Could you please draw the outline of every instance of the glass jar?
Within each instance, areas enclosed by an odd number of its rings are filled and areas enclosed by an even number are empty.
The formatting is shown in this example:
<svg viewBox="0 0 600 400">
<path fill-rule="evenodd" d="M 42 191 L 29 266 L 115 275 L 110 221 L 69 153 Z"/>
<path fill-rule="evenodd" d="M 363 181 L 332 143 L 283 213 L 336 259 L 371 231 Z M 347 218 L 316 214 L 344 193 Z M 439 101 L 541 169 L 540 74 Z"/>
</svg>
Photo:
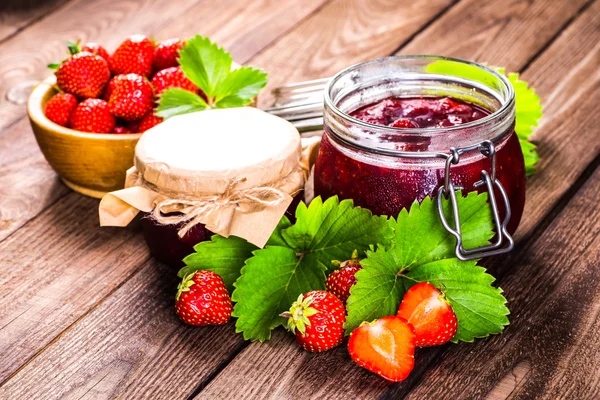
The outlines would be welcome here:
<svg viewBox="0 0 600 400">
<path fill-rule="evenodd" d="M 448 196 L 453 200 L 455 190 L 490 192 L 490 199 L 497 210 L 496 225 L 500 242 L 512 244 L 511 234 L 515 232 L 522 216 L 525 200 L 525 167 L 519 141 L 514 131 L 515 115 L 515 94 L 510 82 L 502 75 L 490 68 L 463 60 L 430 56 L 403 56 L 379 59 L 355 65 L 339 73 L 330 82 L 325 92 L 324 133 L 315 168 L 315 194 L 326 198 L 333 195 L 354 200 L 355 205 L 367 208 L 379 215 L 397 216 L 401 209 L 410 207 L 414 200 L 422 201 L 426 196 Z M 423 128 L 399 128 L 371 123 L 351 116 L 360 108 L 391 98 L 452 98 L 486 111 L 482 118 L 459 125 Z M 464 259 L 473 258 L 470 253 L 457 242 L 457 255 Z M 454 229 L 443 219 L 446 228 L 460 240 L 460 229 Z M 492 250 L 497 250 L 503 245 L 497 243 Z"/>
</svg>

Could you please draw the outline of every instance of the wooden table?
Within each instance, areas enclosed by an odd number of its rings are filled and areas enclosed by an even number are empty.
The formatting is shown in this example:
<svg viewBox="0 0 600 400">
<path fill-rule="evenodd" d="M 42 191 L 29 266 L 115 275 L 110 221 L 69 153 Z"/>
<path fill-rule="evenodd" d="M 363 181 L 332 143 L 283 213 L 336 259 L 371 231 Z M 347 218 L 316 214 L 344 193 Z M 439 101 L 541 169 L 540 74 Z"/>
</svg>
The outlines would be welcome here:
<svg viewBox="0 0 600 400">
<path fill-rule="evenodd" d="M 458 399 L 543 398 L 600 399 L 600 109 L 600 0 L 337 0 L 183 1 L 161 0 L 70 0 L 7 1 L 0 10 L 0 399 L 65 399 L 144 398 L 163 399 L 296 398 L 367 398 Z M 322 354 L 309 354 L 295 345 L 293 336 L 278 328 L 265 344 L 245 342 L 230 323 L 223 327 L 191 328 L 179 322 L 173 308 L 176 273 L 150 258 L 137 229 L 99 228 L 97 216 L 98 201 L 73 193 L 61 184 L 40 153 L 26 118 L 24 105 L 5 100 L 8 93 L 18 94 L 18 87 L 50 75 L 45 64 L 64 58 L 66 40 L 98 41 L 113 49 L 127 34 L 144 33 L 159 38 L 207 34 L 231 51 L 237 61 L 269 70 L 271 88 L 283 83 L 328 76 L 356 62 L 392 54 L 431 53 L 467 58 L 517 71 L 536 88 L 545 106 L 545 115 L 534 137 L 541 158 L 536 175 L 528 180 L 526 211 L 513 253 L 485 262 L 508 297 L 512 323 L 503 334 L 486 340 L 418 350 L 415 370 L 405 382 L 391 385 L 352 363 L 344 346 Z"/>
</svg>

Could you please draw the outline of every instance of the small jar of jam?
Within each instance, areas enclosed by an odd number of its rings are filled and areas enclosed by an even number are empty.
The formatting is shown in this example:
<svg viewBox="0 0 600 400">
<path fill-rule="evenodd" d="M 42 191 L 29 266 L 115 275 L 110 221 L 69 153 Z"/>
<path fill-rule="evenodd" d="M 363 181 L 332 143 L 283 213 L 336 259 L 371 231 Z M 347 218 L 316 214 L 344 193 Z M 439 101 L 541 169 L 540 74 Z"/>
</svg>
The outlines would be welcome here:
<svg viewBox="0 0 600 400">
<path fill-rule="evenodd" d="M 463 260 L 509 251 L 513 245 L 511 234 L 515 232 L 520 221 L 525 201 L 525 167 L 519 141 L 514 131 L 515 119 L 515 94 L 510 82 L 502 75 L 490 68 L 463 60 L 429 56 L 407 56 L 378 59 L 353 66 L 339 73 L 330 82 L 325 92 L 324 133 L 315 168 L 315 194 L 326 198 L 333 195 L 354 200 L 355 204 L 369 209 L 376 214 L 394 216 L 417 200 L 421 201 L 427 196 L 450 199 L 454 207 L 454 227 L 440 214 L 441 222 L 457 239 L 457 256 Z M 488 192 L 497 230 L 495 243 L 480 249 L 464 249 L 461 244 L 459 211 L 456 206 L 456 190 Z"/>
<path fill-rule="evenodd" d="M 134 165 L 127 173 L 126 188 L 106 195 L 100 203 L 100 225 L 125 226 L 140 212 L 144 214 L 141 222 L 145 239 L 152 255 L 161 261 L 175 267 L 180 267 L 184 258 L 193 252 L 193 246 L 210 239 L 213 234 L 240 237 L 259 247 L 263 247 L 282 217 L 293 211 L 302 197 L 304 185 L 309 169 L 309 159 L 317 142 L 301 139 L 297 130 L 290 122 L 252 107 L 209 110 L 172 117 L 144 133 L 136 146 Z"/>
</svg>

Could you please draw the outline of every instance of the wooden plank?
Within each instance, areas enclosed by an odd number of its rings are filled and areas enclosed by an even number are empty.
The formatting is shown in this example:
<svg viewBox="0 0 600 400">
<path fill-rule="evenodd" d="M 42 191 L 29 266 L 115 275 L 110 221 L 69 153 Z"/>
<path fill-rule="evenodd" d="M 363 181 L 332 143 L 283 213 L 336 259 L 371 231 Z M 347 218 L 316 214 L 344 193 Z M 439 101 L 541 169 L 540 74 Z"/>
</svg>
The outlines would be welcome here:
<svg viewBox="0 0 600 400">
<path fill-rule="evenodd" d="M 449 346 L 434 367 L 425 373 L 420 384 L 413 389 L 407 398 L 414 399 L 447 397 L 452 398 L 528 399 L 546 398 L 597 399 L 600 395 L 600 209 L 597 202 L 600 195 L 600 167 L 540 238 L 518 254 L 521 261 L 513 268 L 513 272 L 500 282 L 509 299 L 512 323 L 503 335 L 471 345 Z"/>
<path fill-rule="evenodd" d="M 289 28 L 319 7 L 327 0 L 313 0 L 302 2 L 291 0 L 280 1 L 272 0 L 255 1 L 248 7 L 245 0 L 235 0 L 207 6 L 206 2 L 201 2 L 187 9 L 185 15 L 179 17 L 176 25 L 164 22 L 158 23 L 153 35 L 159 39 L 175 36 L 189 37 L 197 32 L 210 36 L 224 46 L 232 49 L 235 60 L 243 64 L 251 56 L 268 46 L 270 42 L 286 32 Z M 32 135 L 28 120 L 23 119 L 7 129 L 0 138 L 0 242 L 9 235 L 41 211 L 68 192 L 45 161 Z M 106 39 L 113 43 L 120 41 L 127 33 L 117 36 L 106 29 L 93 37 Z M 130 25 L 126 24 L 129 33 L 135 29 L 141 29 L 139 23 Z M 82 34 L 70 31 L 62 35 L 72 34 L 72 40 Z M 143 29 L 153 29 L 148 22 L 144 22 Z M 2 113 L 2 100 L 0 100 L 0 116 Z"/>
<path fill-rule="evenodd" d="M 271 89 L 287 83 L 330 76 L 352 64 L 390 54 L 428 22 L 452 5 L 452 0 L 413 1 L 415 2 L 380 0 L 375 1 L 356 0 L 352 1 L 334 1 L 319 11 L 319 18 L 312 18 L 299 25 L 292 34 L 284 37 L 268 49 L 252 59 L 251 64 L 266 68 L 270 72 L 269 81 L 264 95 L 259 98 L 259 106 L 266 106 L 274 100 L 268 93 Z"/>
<path fill-rule="evenodd" d="M 60 337 L 55 345 L 51 346 L 0 388 L 0 398 L 86 399 L 129 398 L 148 398 L 177 399 L 189 397 L 203 379 L 243 343 L 237 336 L 228 333 L 234 330 L 232 323 L 219 327 L 195 328 L 186 326 L 179 321 L 173 310 L 173 294 L 177 284 L 174 272 L 156 262 L 150 261 L 144 265 L 140 272 L 118 289 L 118 293 L 109 297 L 88 315 Z"/>
<path fill-rule="evenodd" d="M 578 111 L 568 107 L 562 111 L 563 121 L 569 111 L 569 124 L 544 124 L 537 134 L 542 160 L 538 174 L 530 182 L 527 207 L 521 231 L 527 233 L 539 225 L 541 219 L 569 188 L 600 150 L 597 140 L 598 115 L 594 111 L 596 97 L 585 90 L 573 90 L 586 81 L 585 88 L 597 86 L 597 46 L 599 33 L 597 29 L 598 5 L 594 4 L 576 22 L 549 50 L 549 55 L 543 54 L 527 71 L 524 78 L 531 79 L 543 99 L 552 98 L 557 76 L 568 76 L 569 86 L 561 86 L 560 94 L 561 104 L 577 104 Z M 263 375 L 260 369 L 253 370 L 248 366 L 257 364 L 264 365 L 277 362 L 281 352 L 277 345 L 273 348 L 256 343 L 249 346 L 212 381 L 199 396 L 233 396 L 250 391 L 273 392 L 289 396 L 310 388 L 310 395 L 321 398 L 353 398 L 376 397 L 387 393 L 397 399 L 410 388 L 438 353 L 439 349 L 422 350 L 418 357 L 415 370 L 409 379 L 402 384 L 392 385 L 353 365 L 344 347 L 326 353 L 327 357 L 316 355 L 306 355 L 302 357 L 286 357 L 287 363 L 278 369 L 282 372 L 275 377 Z M 439 36 L 436 21 L 431 27 L 423 32 L 418 39 L 422 46 L 434 42 L 436 47 L 446 40 L 445 36 Z M 452 8 L 451 12 L 458 18 L 451 24 L 469 30 L 471 25 L 478 26 L 481 22 L 472 15 L 466 20 Z M 550 106 L 546 110 L 546 121 L 560 120 L 560 114 L 554 115 L 558 108 Z M 527 64 L 529 60 L 526 55 L 513 54 L 520 64 L 515 69 Z M 533 14 L 533 25 L 542 25 L 546 22 Z M 528 48 L 526 43 L 529 36 L 521 39 L 523 48 Z M 563 147 L 564 141 L 575 147 L 571 150 Z M 549 178 L 552 182 L 562 180 L 556 187 L 548 183 Z M 450 47 L 454 40 L 450 35 L 446 44 Z M 244 381 L 235 379 L 236 376 L 248 376 Z M 564 169 L 564 165 L 571 166 L 567 175 Z M 546 31 L 547 40 L 555 34 Z M 427 47 L 421 47 L 421 52 L 429 53 Z M 343 386 L 343 394 L 334 390 Z M 565 21 L 570 17 L 562 11 Z M 499 65 L 493 58 L 487 61 Z M 510 25 L 506 25 L 504 30 L 510 30 Z M 496 53 L 490 48 L 489 54 Z M 518 21 L 519 25 L 527 22 Z M 579 132 L 575 137 L 573 131 Z"/>
<path fill-rule="evenodd" d="M 82 327 L 83 333 L 72 337 L 70 332 L 64 333 L 39 356 L 44 356 L 52 348 L 60 349 L 56 354 L 60 354 L 61 365 L 73 364 L 79 368 L 71 374 L 72 381 L 77 383 L 69 386 L 70 390 L 91 385 L 98 380 L 104 370 L 99 369 L 97 360 L 101 359 L 116 363 L 121 357 L 118 347 L 106 347 L 103 342 L 96 346 L 87 348 L 86 357 L 82 360 L 82 354 L 72 342 L 77 336 L 90 337 L 99 333 L 98 324 L 86 322 L 99 312 L 104 321 L 116 320 L 115 324 L 101 329 L 105 331 L 114 331 L 118 329 L 119 315 L 126 311 L 132 314 L 143 323 L 145 317 L 135 310 L 135 306 L 128 302 L 129 295 L 128 282 L 112 294 L 105 304 L 101 304 L 94 313 L 84 317 L 71 329 Z M 69 205 L 78 204 L 83 210 L 70 210 L 71 219 L 84 218 L 90 219 L 89 215 L 95 213 L 96 203 L 91 200 L 81 203 L 81 197 L 76 194 L 69 194 L 58 203 L 12 235 L 0 245 L 0 249 L 18 247 L 23 239 L 32 236 L 39 235 L 47 224 L 61 224 L 62 216 L 52 218 L 65 200 Z M 187 384 L 197 383 L 209 377 L 211 372 L 210 366 L 190 376 L 188 369 L 184 373 L 179 370 L 173 372 L 173 365 L 167 362 L 161 362 L 156 354 L 150 352 L 135 363 L 133 370 L 148 372 L 145 366 L 151 364 L 156 380 L 185 393 L 191 388 Z M 44 358 L 36 357 L 5 383 L 5 394 L 19 393 L 20 387 L 29 387 L 31 382 L 35 381 L 40 390 L 59 396 L 66 393 L 52 387 L 62 385 L 56 379 L 66 379 L 55 375 L 40 383 L 39 376 L 41 370 L 51 369 L 57 360 L 52 357 Z M 27 349 L 13 353 L 14 349 L 22 349 L 12 334 L 8 335 L 13 342 L 3 348 L 10 352 L 9 361 L 14 368 L 27 359 L 65 327 L 77 321 L 66 315 L 55 315 L 51 313 L 46 316 L 46 321 L 55 320 L 46 324 L 44 335 L 36 339 L 31 339 L 34 343 Z M 53 268 L 57 273 L 45 279 L 51 280 L 59 278 L 60 274 L 77 275 L 79 267 L 72 262 L 82 254 L 77 251 L 70 251 L 70 246 L 74 246 L 74 242 L 70 240 L 62 248 L 65 258 L 59 259 Z M 368 11 L 369 23 L 360 25 L 364 35 L 364 30 L 379 31 L 382 21 L 390 21 L 389 8 L 382 9 L 379 14 L 372 4 L 364 2 L 362 13 L 360 9 L 351 16 L 362 20 L 364 13 Z M 215 348 L 224 343 L 230 343 L 233 349 L 244 343 L 241 337 L 231 327 L 224 331 L 216 331 L 206 336 L 206 340 L 213 344 Z M 340 31 L 335 26 L 327 24 L 332 17 L 331 10 L 324 8 L 310 17 L 318 21 L 316 26 L 328 27 L 332 40 L 337 41 L 346 36 L 348 32 Z M 172 287 L 164 297 L 151 295 L 143 300 L 147 306 L 167 310 L 173 319 L 172 303 Z M 42 279 L 38 275 L 43 273 L 28 269 L 28 274 L 15 272 L 11 281 L 13 287 L 20 287 L 28 281 Z M 392 30 L 388 39 L 400 43 L 419 29 L 419 25 L 413 24 L 401 32 Z M 15 310 L 19 305 L 0 298 L 4 317 L 8 321 L 19 317 Z M 80 315 L 84 314 L 85 310 L 98 304 L 102 294 L 97 294 L 97 288 L 90 288 L 87 295 L 90 299 L 80 307 Z M 140 258 L 141 251 L 138 237 L 129 244 L 125 244 L 117 252 L 130 252 Z M 117 266 L 118 271 L 132 271 L 140 263 L 138 259 L 131 261 L 124 261 Z M 84 236 L 90 230 L 94 232 L 101 229 L 86 225 L 81 227 L 73 227 L 74 236 Z M 153 282 L 147 275 L 151 273 L 152 268 L 145 268 L 133 279 L 137 282 Z M 137 340 L 144 341 L 143 330 L 131 329 L 127 333 L 129 338 L 133 343 Z M 170 337 L 169 326 L 156 323 L 152 329 L 161 331 L 155 334 L 161 337 Z M 57 302 L 72 302 L 68 293 L 55 289 L 54 296 Z M 137 390 L 147 390 L 150 394 L 154 390 L 151 384 L 143 387 L 129 386 L 123 390 L 130 394 Z M 116 272 L 112 277 L 106 278 L 106 282 L 119 285 L 124 281 Z M 400 10 L 416 7 L 413 1 L 406 1 L 402 7 L 398 6 Z M 347 8 L 352 2 L 338 2 L 336 8 Z M 305 30 L 294 31 L 289 35 L 305 35 Z M 219 357 L 225 363 L 227 354 L 225 350 Z M 348 64 L 353 62 L 352 53 L 345 59 Z M 272 53 L 280 50 L 274 46 L 267 51 Z M 72 291 L 81 288 L 75 281 L 75 286 L 69 289 Z M 424 14 L 420 24 L 425 24 L 428 20 Z M 433 17 L 438 10 L 431 10 L 429 17 Z M 356 22 L 349 21 L 349 27 L 357 26 Z M 323 34 L 323 29 L 319 32 L 313 32 L 314 35 Z M 344 57 L 343 55 L 335 54 L 330 57 Z M 126 235 L 117 230 L 115 235 Z M 96 269 L 101 269 L 102 264 L 91 272 L 92 276 Z M 14 380 L 22 383 L 12 386 Z M 135 398 L 144 395 L 136 392 Z M 17 256 L 14 262 L 21 264 Z M 40 286 L 44 287 L 50 284 L 45 282 Z M 165 354 L 172 350 L 165 349 Z M 96 222 L 94 217 L 90 222 Z M 180 385 L 180 381 L 187 382 Z M 426 0 L 421 0 L 426 5 Z M 50 257 L 49 262 L 54 262 Z M 28 301 L 25 297 L 22 301 Z M 21 321 L 23 325 L 27 321 Z"/>
<path fill-rule="evenodd" d="M 6 40 L 12 35 L 43 18 L 69 0 L 4 0 L 0 6 L 0 43 Z"/>
<path fill-rule="evenodd" d="M 25 222 L 60 198 L 61 202 L 48 210 L 25 229 L 20 230 L 0 244 L 0 281 L 7 290 L 0 295 L 0 352 L 3 356 L 3 362 L 0 366 L 0 382 L 4 379 L 110 292 L 104 289 L 116 287 L 129 277 L 148 256 L 141 239 L 128 230 L 114 229 L 100 229 L 97 225 L 97 202 L 74 193 L 61 197 L 69 192 L 61 185 L 44 160 L 28 128 L 28 121 L 23 120 L 7 132 L 0 142 L 0 215 L 0 241 L 7 237 Z M 204 25 L 205 32 L 223 36 L 227 43 L 236 46 L 237 39 L 246 40 L 246 33 L 252 30 L 263 37 L 251 49 L 258 50 L 284 31 L 284 24 L 279 21 L 277 30 L 267 23 L 274 18 L 282 19 L 281 9 L 294 9 L 295 13 L 287 14 L 287 26 L 292 24 L 318 7 L 322 0 L 303 3 L 302 7 L 292 0 L 280 1 L 277 9 L 270 0 L 255 3 L 253 7 L 244 8 L 245 1 L 239 0 L 236 7 L 207 11 L 204 5 L 189 9 L 184 21 L 193 20 Z M 117 245 L 121 246 L 109 262 L 114 262 L 119 252 L 137 255 L 132 258 L 124 258 L 116 265 L 102 266 L 89 271 L 79 262 L 82 257 L 109 257 L 108 252 Z M 76 235 L 83 238 L 87 235 L 106 236 L 122 241 L 102 247 L 98 244 L 86 249 L 67 234 L 60 235 L 61 230 L 71 231 L 71 224 Z M 45 241 L 49 225 L 57 239 L 53 243 L 62 252 L 50 254 L 45 246 L 43 253 L 23 245 L 35 241 Z M 79 298 L 77 294 L 90 281 L 70 279 L 68 285 L 64 283 L 64 276 L 73 278 L 82 273 L 90 274 L 89 280 L 104 279 L 104 285 L 85 290 L 85 297 Z M 39 289 L 45 294 L 43 302 L 39 303 L 35 293 L 27 293 L 16 300 L 10 296 L 32 281 L 37 281 Z M 249 21 L 259 19 L 266 23 L 265 30 L 246 24 L 241 30 L 226 21 L 239 18 Z M 179 31 L 177 27 L 166 27 L 157 32 L 166 37 L 173 35 L 188 35 L 192 33 Z M 36 258 L 44 261 L 44 268 L 34 268 Z M 63 304 L 69 304 L 74 307 L 63 311 Z M 35 331 L 35 335 L 23 335 L 31 331 Z M 15 269 L 15 265 L 29 267 Z M 261 13 L 259 3 L 264 7 Z M 79 224 L 79 218 L 86 223 Z"/>
</svg>

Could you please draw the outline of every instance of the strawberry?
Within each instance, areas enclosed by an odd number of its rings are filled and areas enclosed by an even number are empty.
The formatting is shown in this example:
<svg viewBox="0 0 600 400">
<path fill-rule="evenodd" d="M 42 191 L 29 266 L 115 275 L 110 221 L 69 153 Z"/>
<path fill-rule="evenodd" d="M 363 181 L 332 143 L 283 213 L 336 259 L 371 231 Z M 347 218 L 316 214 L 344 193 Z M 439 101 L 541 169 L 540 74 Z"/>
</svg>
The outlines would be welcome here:
<svg viewBox="0 0 600 400">
<path fill-rule="evenodd" d="M 59 67 L 56 72 L 57 85 L 63 91 L 74 95 L 82 99 L 100 97 L 104 90 L 110 79 L 110 71 L 106 62 L 102 57 L 86 52 L 80 52 L 65 60 Z"/>
<path fill-rule="evenodd" d="M 128 127 L 124 126 L 115 126 L 113 130 L 113 133 L 120 134 L 125 134 L 132 133 L 132 132 Z"/>
<path fill-rule="evenodd" d="M 113 131 L 116 121 L 114 117 L 109 111 L 107 103 L 103 100 L 99 99 L 86 99 L 77 105 L 71 114 L 70 123 L 71 128 L 77 130 L 84 132 L 105 133 L 110 133 Z"/>
<path fill-rule="evenodd" d="M 93 42 L 89 42 L 84 45 L 81 49 L 81 51 L 85 51 L 101 57 L 102 58 L 108 63 L 110 59 L 109 52 L 108 54 L 107 50 L 97 43 Z"/>
<path fill-rule="evenodd" d="M 139 129 L 141 120 L 136 120 L 132 121 L 126 121 L 126 127 L 133 133 L 139 133 L 140 131 Z"/>
<path fill-rule="evenodd" d="M 421 282 L 411 287 L 405 294 L 398 311 L 397 315 L 404 318 L 414 326 L 416 334 L 416 345 L 420 347 L 427 346 L 441 345 L 452 339 L 456 333 L 457 329 L 457 318 L 450 305 L 441 293 L 432 284 L 425 282 Z"/>
<path fill-rule="evenodd" d="M 414 366 L 414 356 L 416 335 L 413 327 L 403 318 L 395 316 L 386 316 L 370 323 L 364 322 L 351 333 L 348 343 L 348 350 L 351 357 L 357 364 L 379 375 L 384 379 L 395 382 L 399 382 L 407 378 Z"/>
<path fill-rule="evenodd" d="M 169 39 L 163 41 L 158 44 L 154 51 L 153 58 L 153 67 L 155 72 L 157 72 L 167 68 L 178 66 L 179 51 L 183 48 L 185 42 L 179 39 Z"/>
<path fill-rule="evenodd" d="M 153 88 L 149 81 L 144 77 L 137 74 L 127 74 L 127 75 L 115 77 L 109 86 L 110 93 L 108 103 L 111 113 L 115 116 L 124 120 L 131 121 L 140 119 L 153 108 L 154 102 Z"/>
<path fill-rule="evenodd" d="M 78 102 L 75 96 L 69 93 L 57 93 L 47 101 L 45 108 L 45 114 L 47 118 L 61 126 L 68 127 L 71 114 Z"/>
<path fill-rule="evenodd" d="M 334 294 L 337 297 L 345 304 L 350 294 L 350 289 L 356 282 L 355 274 L 362 268 L 357 250 L 354 250 L 350 259 L 341 263 L 338 261 L 333 261 L 334 265 L 339 265 L 340 269 L 333 271 L 327 278 L 326 285 L 327 291 Z"/>
<path fill-rule="evenodd" d="M 230 296 L 221 277 L 212 271 L 206 270 L 201 270 L 185 276 L 179 285 L 176 297 L 176 311 L 180 318 L 187 324 L 196 326 L 215 325 L 221 325 L 226 323 L 231 317 L 232 307 Z"/>
<path fill-rule="evenodd" d="M 312 352 L 320 352 L 328 350 L 339 345 L 343 340 L 343 325 L 345 321 L 345 311 L 342 302 L 332 294 L 321 290 L 315 290 L 299 296 L 296 302 L 294 302 L 288 312 L 281 314 L 284 317 L 289 318 L 287 326 L 290 331 L 296 334 L 297 342 L 306 350 Z"/>
<path fill-rule="evenodd" d="M 180 67 L 169 67 L 171 68 L 164 69 L 156 73 L 152 79 L 152 83 L 158 96 L 165 90 L 172 87 L 176 87 L 184 89 L 194 93 L 198 93 L 199 88 L 186 77 L 183 71 Z"/>
<path fill-rule="evenodd" d="M 152 74 L 152 70 L 154 47 L 154 43 L 147 37 L 143 35 L 133 35 L 128 38 L 122 43 L 118 47 L 110 59 L 109 64 L 111 72 L 115 75 L 133 73 L 141 75 L 149 78 Z"/>
<path fill-rule="evenodd" d="M 159 117 L 155 115 L 153 110 L 149 112 L 142 118 L 142 119 L 139 124 L 137 132 L 144 132 L 153 127 L 163 122 L 163 118 Z"/>
<path fill-rule="evenodd" d="M 402 128 L 416 128 L 418 127 L 416 123 L 408 119 L 404 118 L 399 118 L 399 119 L 395 121 L 390 125 L 391 127 Z"/>
</svg>

